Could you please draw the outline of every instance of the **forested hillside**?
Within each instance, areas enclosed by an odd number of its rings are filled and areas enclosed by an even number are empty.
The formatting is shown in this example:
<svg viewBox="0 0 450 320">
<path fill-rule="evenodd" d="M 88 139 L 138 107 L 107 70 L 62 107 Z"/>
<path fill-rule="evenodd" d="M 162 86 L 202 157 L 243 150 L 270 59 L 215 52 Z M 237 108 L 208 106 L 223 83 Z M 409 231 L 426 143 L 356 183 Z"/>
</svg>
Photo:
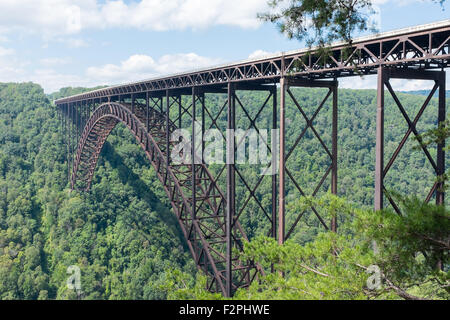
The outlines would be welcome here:
<svg viewBox="0 0 450 320">
<path fill-rule="evenodd" d="M 89 194 L 70 193 L 66 181 L 67 173 L 64 161 L 64 148 L 59 130 L 56 110 L 37 84 L 0 84 L 0 298 L 13 299 L 77 298 L 75 292 L 66 288 L 67 266 L 78 265 L 82 273 L 82 297 L 89 299 L 162 299 L 166 296 L 160 286 L 170 268 L 193 270 L 193 265 L 180 237 L 168 208 L 161 186 L 154 182 L 155 178 L 134 140 L 123 127 L 118 127 L 111 138 L 98 167 L 96 183 Z"/>
<path fill-rule="evenodd" d="M 430 92 L 430 90 L 418 90 L 414 91 L 408 91 L 404 93 L 415 95 L 428 95 Z M 447 90 L 446 92 L 446 96 L 447 98 L 450 97 L 450 90 Z M 437 94 L 436 92 L 435 97 L 437 97 L 438 93 Z"/>
<path fill-rule="evenodd" d="M 64 89 L 48 97 L 38 85 L 30 83 L 0 85 L 0 299 L 165 299 L 167 295 L 167 279 L 173 276 L 173 270 L 195 275 L 195 267 L 173 216 L 166 196 L 143 152 L 125 127 L 119 124 L 106 143 L 98 164 L 90 193 L 70 192 L 67 183 L 67 166 L 64 161 L 65 153 L 57 111 L 49 100 L 81 92 L 86 89 Z M 376 95 L 375 90 L 339 90 L 339 195 L 344 196 L 352 203 L 365 208 L 372 208 L 375 135 Z M 425 156 L 413 148 L 418 143 L 410 139 L 386 178 L 387 188 L 407 195 L 425 196 L 435 178 Z M 329 163 L 329 159 L 309 129 L 299 146 L 293 153 L 287 166 L 307 193 L 311 193 Z M 402 117 L 391 98 L 386 99 L 386 162 L 407 130 L 406 122 Z M 268 226 L 256 202 L 251 200 L 240 221 L 250 238 L 267 233 Z M 317 220 L 309 210 L 291 237 L 296 243 L 303 244 L 312 241 L 320 228 Z M 288 101 L 287 119 L 288 147 L 292 145 L 306 123 L 293 103 Z M 323 97 L 324 91 L 320 89 L 297 89 L 294 93 L 310 117 Z M 314 120 L 314 126 L 323 137 L 325 143 L 329 145 L 331 133 L 329 104 Z M 71 265 L 79 265 L 82 273 L 82 292 L 80 296 L 66 287 L 67 269 Z M 433 99 L 418 128 L 422 133 L 436 125 L 437 100 Z M 400 98 L 408 110 L 410 118 L 414 118 L 425 97 L 400 93 Z M 299 208 L 291 205 L 300 197 L 294 185 L 287 182 L 288 202 L 287 222 L 291 224 Z M 271 208 L 270 177 L 263 181 L 255 194 L 269 213 Z M 260 105 L 265 101 L 264 93 L 239 93 L 240 99 L 245 106 Z M 221 108 L 224 97 L 207 97 L 207 106 L 212 113 Z M 259 117 L 258 126 L 270 128 L 271 119 L 268 107 Z M 242 168 L 252 185 L 256 184 L 258 168 Z M 241 183 L 237 191 L 238 208 L 250 194 Z M 237 122 L 237 127 L 246 128 L 246 121 L 242 115 Z M 225 113 L 217 121 L 221 128 L 226 122 Z M 329 182 L 322 187 L 322 194 L 328 190 Z M 349 217 L 339 217 L 339 223 L 343 223 Z"/>
</svg>

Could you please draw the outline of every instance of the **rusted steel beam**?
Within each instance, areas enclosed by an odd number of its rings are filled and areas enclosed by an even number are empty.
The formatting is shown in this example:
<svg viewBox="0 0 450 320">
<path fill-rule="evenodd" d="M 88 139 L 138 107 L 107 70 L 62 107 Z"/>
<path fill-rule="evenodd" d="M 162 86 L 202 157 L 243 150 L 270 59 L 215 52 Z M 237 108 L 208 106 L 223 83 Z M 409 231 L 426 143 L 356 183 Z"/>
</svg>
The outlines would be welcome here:
<svg viewBox="0 0 450 320">
<path fill-rule="evenodd" d="M 386 76 L 385 75 L 385 70 L 383 67 L 379 67 L 378 71 L 377 98 L 377 107 L 376 130 L 376 146 L 375 151 L 376 155 L 375 170 L 375 192 L 374 207 L 375 211 L 383 209 L 383 182 L 384 174 L 383 176 L 384 164 L 384 89 Z"/>
<path fill-rule="evenodd" d="M 232 232 L 232 225 L 234 221 L 235 207 L 235 169 L 234 165 L 235 155 L 235 143 L 234 135 L 227 135 L 227 162 L 226 166 L 227 170 L 227 181 L 226 192 L 227 196 L 226 221 L 226 297 L 232 297 L 232 249 L 233 245 L 231 236 Z M 227 111 L 227 130 L 235 130 L 235 89 L 233 84 L 229 83 L 228 86 Z"/>
<path fill-rule="evenodd" d="M 444 175 L 446 169 L 445 166 L 445 140 L 437 145 L 437 174 L 439 181 L 437 185 L 436 196 L 436 204 L 441 205 L 445 204 L 444 183 L 440 178 Z M 446 116 L 446 79 L 445 72 L 441 72 L 438 80 L 439 86 L 438 116 L 438 124 L 444 123 Z"/>
<path fill-rule="evenodd" d="M 407 70 L 395 70 L 380 66 L 378 76 L 377 107 L 376 148 L 375 179 L 375 193 L 374 206 L 376 211 L 384 208 L 383 198 L 386 197 L 396 212 L 401 215 L 400 208 L 386 190 L 384 183 L 384 179 L 394 163 L 409 137 L 413 132 L 426 157 L 431 165 L 437 177 L 440 177 L 445 171 L 445 156 L 443 144 L 438 145 L 436 160 L 432 156 L 428 149 L 424 144 L 420 135 L 416 127 L 422 115 L 428 106 L 436 91 L 439 90 L 438 111 L 438 124 L 445 120 L 445 71 Z M 400 112 L 408 124 L 408 129 L 393 154 L 390 158 L 386 166 L 384 166 L 384 91 L 386 87 L 389 93 L 392 97 Z M 400 101 L 390 83 L 391 78 L 399 79 L 420 80 L 427 80 L 434 81 L 435 84 L 416 115 L 412 121 Z M 428 203 L 434 194 L 436 194 L 436 204 L 444 204 L 444 194 L 441 181 L 437 180 L 433 185 L 425 200 Z"/>
<path fill-rule="evenodd" d="M 197 199 L 196 216 L 193 215 L 194 208 L 191 197 L 186 196 L 193 188 L 187 175 L 192 173 L 190 165 L 183 165 L 187 170 L 181 170 L 181 166 L 166 166 L 166 154 L 158 147 L 165 144 L 165 138 L 167 114 L 152 110 L 149 114 L 152 122 L 158 125 L 152 127 L 151 133 L 147 133 L 146 126 L 146 106 L 135 105 L 135 112 L 131 113 L 131 104 L 105 103 L 96 109 L 87 123 L 79 142 L 71 182 L 74 187 L 89 190 L 90 185 L 98 158 L 103 145 L 111 131 L 119 121 L 123 122 L 132 132 L 146 153 L 156 171 L 159 180 L 163 182 L 163 186 L 171 202 L 195 261 L 198 261 L 198 265 L 209 277 L 208 283 L 210 288 L 225 294 L 225 264 L 226 256 L 222 249 L 226 239 L 225 226 L 225 196 L 214 182 L 211 175 L 203 164 L 196 164 L 196 193 L 191 195 Z M 242 263 L 233 251 L 230 259 L 232 271 L 236 279 L 230 285 L 233 291 L 239 288 L 247 287 L 258 271 L 256 267 Z M 240 244 L 247 239 L 240 226 L 237 222 L 232 229 L 229 239 Z M 169 132 L 175 130 L 174 122 L 169 121 Z M 242 251 L 242 246 L 237 244 L 236 248 Z M 158 134 L 159 129 L 163 134 Z M 164 148 L 165 152 L 171 151 Z"/>
<path fill-rule="evenodd" d="M 336 85 L 332 87 L 332 93 L 333 97 L 332 106 L 332 158 L 331 181 L 331 193 L 337 196 L 338 192 L 338 85 L 336 81 Z M 330 229 L 334 232 L 337 232 L 337 216 L 332 217 Z"/>
<path fill-rule="evenodd" d="M 277 135 L 270 137 L 274 143 L 272 143 L 272 164 L 271 162 L 272 170 L 272 212 L 271 235 L 275 240 L 277 236 L 277 178 L 278 158 L 277 160 L 278 155 L 276 151 L 273 147 L 277 146 L 278 142 L 277 139 Z M 277 88 L 274 84 L 272 91 L 272 129 L 278 129 L 277 118 Z"/>
<path fill-rule="evenodd" d="M 330 47 L 325 56 L 314 49 L 301 50 L 270 56 L 266 58 L 245 61 L 202 70 L 111 87 L 57 100 L 56 104 L 110 96 L 135 94 L 148 92 L 162 92 L 167 89 L 176 91 L 190 88 L 194 86 L 212 87 L 225 89 L 228 82 L 245 83 L 272 83 L 279 80 L 283 75 L 306 79 L 332 79 L 339 77 L 356 76 L 362 74 L 376 74 L 380 65 L 390 66 L 394 68 L 401 68 L 440 69 L 450 65 L 450 19 L 440 23 L 366 37 L 354 40 L 350 49 L 346 43 L 335 44 Z M 351 52 L 348 57 L 345 52 Z"/>
<path fill-rule="evenodd" d="M 279 119 L 280 131 L 280 139 L 279 143 L 280 147 L 279 156 L 279 192 L 278 199 L 279 197 L 278 216 L 278 242 L 280 245 L 284 243 L 285 239 L 285 197 L 286 193 L 285 188 L 285 183 L 286 167 L 285 163 L 286 157 L 285 139 L 286 130 L 285 126 L 286 124 L 285 119 L 286 99 L 286 95 L 287 87 L 286 80 L 284 77 L 280 79 L 280 104 L 279 111 L 280 115 Z"/>
<path fill-rule="evenodd" d="M 288 96 L 307 123 L 295 141 L 290 150 L 284 150 L 283 143 L 283 137 L 280 137 L 280 197 L 286 192 L 281 190 L 282 178 L 282 174 L 287 176 L 297 189 L 301 196 L 307 196 L 293 175 L 287 168 L 287 163 L 293 153 L 298 146 L 308 130 L 312 131 L 314 135 L 320 143 L 321 147 L 328 155 L 331 163 L 315 187 L 311 195 L 313 197 L 317 195 L 331 173 L 330 189 L 333 194 L 337 194 L 337 172 L 338 168 L 337 163 L 337 136 L 338 102 L 337 97 L 338 83 L 336 80 L 331 81 L 294 79 L 286 77 L 285 83 L 287 88 L 284 90 L 287 94 L 285 100 Z M 316 109 L 313 115 L 309 117 L 291 90 L 290 87 L 296 87 L 327 88 L 328 91 L 322 101 Z M 332 111 L 331 138 L 331 150 L 326 144 L 314 126 L 313 122 L 332 95 Z M 283 227 L 278 226 L 279 232 L 279 238 L 283 232 L 284 234 L 283 240 L 278 239 L 280 244 L 292 235 L 295 229 L 306 210 L 299 213 L 294 221 L 290 226 L 286 234 L 286 225 Z M 310 206 L 312 211 L 326 230 L 337 231 L 337 217 L 332 218 L 330 227 L 324 220 L 314 206 Z M 279 223 L 284 223 L 284 210 L 279 210 Z M 283 127 L 283 122 L 280 118 L 280 136 L 285 135 Z M 280 108 L 287 103 L 281 98 Z M 280 208 L 283 203 L 280 198 Z M 282 112 L 279 117 L 283 117 Z M 286 178 L 284 178 L 284 183 L 286 183 Z M 285 155 L 281 156 L 282 152 Z"/>
</svg>

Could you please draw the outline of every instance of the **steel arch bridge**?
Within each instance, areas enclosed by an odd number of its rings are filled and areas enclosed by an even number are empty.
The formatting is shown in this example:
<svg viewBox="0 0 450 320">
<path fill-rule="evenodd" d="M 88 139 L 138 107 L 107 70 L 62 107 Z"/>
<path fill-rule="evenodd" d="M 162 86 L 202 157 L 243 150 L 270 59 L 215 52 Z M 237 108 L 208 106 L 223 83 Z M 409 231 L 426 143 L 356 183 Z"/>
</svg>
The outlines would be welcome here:
<svg viewBox="0 0 450 320">
<path fill-rule="evenodd" d="M 313 50 L 301 50 L 233 64 L 106 88 L 57 100 L 67 149 L 68 178 L 73 189 L 89 190 L 99 156 L 106 139 L 118 122 L 126 125 L 146 154 L 166 192 L 196 264 L 208 277 L 208 289 L 230 296 L 239 288 L 248 287 L 263 271 L 254 261 L 241 261 L 239 254 L 247 238 L 240 221 L 251 203 L 266 221 L 268 235 L 278 239 L 280 244 L 290 237 L 302 218 L 303 212 L 298 213 L 293 222 L 285 220 L 286 184 L 290 183 L 299 196 L 316 195 L 327 186 L 333 194 L 338 194 L 338 85 L 337 78 L 373 74 L 378 76 L 376 131 L 374 198 L 375 210 L 380 210 L 388 204 L 401 215 L 399 207 L 386 191 L 385 178 L 409 137 L 415 134 L 434 174 L 440 177 L 445 171 L 444 143 L 438 145 L 435 158 L 420 139 L 417 124 L 434 95 L 438 93 L 437 124 L 445 120 L 445 69 L 450 65 L 450 20 L 357 39 L 352 42 L 350 50 L 347 44 L 335 44 L 328 51 L 320 54 Z M 280 130 L 279 153 L 271 151 L 271 145 L 265 140 L 266 146 L 279 168 L 278 174 L 251 179 L 245 175 L 235 160 L 235 151 L 241 142 L 224 138 L 233 150 L 230 161 L 214 171 L 203 160 L 204 142 L 197 151 L 194 140 L 191 147 L 191 162 L 187 164 L 175 164 L 170 156 L 175 144 L 170 138 L 173 131 L 188 123 L 194 136 L 196 120 L 201 122 L 201 132 L 211 128 L 235 130 L 237 120 L 245 119 L 249 129 L 261 130 L 263 113 L 272 115 L 271 128 Z M 308 130 L 317 138 L 318 146 L 327 156 L 327 162 L 313 189 L 309 191 L 300 182 L 292 167 L 294 149 L 299 148 Z M 412 120 L 391 85 L 391 79 L 418 79 L 433 82 L 434 86 L 417 114 Z M 384 163 L 384 129 L 385 90 L 393 99 L 408 127 L 403 138 L 388 162 Z M 312 116 L 307 115 L 292 87 L 324 88 L 324 95 Z M 304 128 L 289 145 L 286 133 L 289 128 L 286 116 L 287 100 L 306 122 Z M 331 114 L 330 139 L 325 139 L 316 128 L 314 121 L 318 113 L 327 108 Z M 264 93 L 266 99 L 258 105 L 246 106 L 239 96 L 239 91 L 259 91 Z M 431 187 L 425 201 L 434 200 L 439 204 L 444 204 L 443 183 L 439 179 Z M 325 221 L 312 206 L 311 211 L 325 229 L 337 232 L 337 220 Z M 270 185 L 269 205 L 262 203 L 261 194 L 263 184 Z M 205 103 L 207 94 L 219 98 L 214 100 L 218 105 L 214 112 Z M 237 183 L 246 190 L 245 195 L 236 195 Z M 219 124 L 221 118 L 226 119 L 226 129 Z"/>
<path fill-rule="evenodd" d="M 192 166 L 188 164 L 166 166 L 169 153 L 166 143 L 166 132 L 172 133 L 176 128 L 172 121 L 167 124 L 164 114 L 153 109 L 148 109 L 148 115 L 145 106 L 111 102 L 102 104 L 97 107 L 86 124 L 80 138 L 71 178 L 71 187 L 87 191 L 89 190 L 96 164 L 104 143 L 114 127 L 120 122 L 127 126 L 133 134 L 155 170 L 158 178 L 171 202 L 173 210 L 177 217 L 191 253 L 197 264 L 209 277 L 208 289 L 222 292 L 226 289 L 224 285 L 225 275 L 225 238 L 226 223 L 225 219 L 226 201 L 225 197 L 207 168 L 204 164 Z M 257 269 L 253 264 L 240 262 L 238 256 L 233 256 L 232 267 L 236 280 L 234 288 L 247 286 L 256 276 Z M 232 240 L 242 249 L 243 242 L 248 239 L 237 221 L 232 234 Z M 191 170 L 195 170 L 196 182 L 195 194 L 191 193 L 193 183 Z"/>
</svg>

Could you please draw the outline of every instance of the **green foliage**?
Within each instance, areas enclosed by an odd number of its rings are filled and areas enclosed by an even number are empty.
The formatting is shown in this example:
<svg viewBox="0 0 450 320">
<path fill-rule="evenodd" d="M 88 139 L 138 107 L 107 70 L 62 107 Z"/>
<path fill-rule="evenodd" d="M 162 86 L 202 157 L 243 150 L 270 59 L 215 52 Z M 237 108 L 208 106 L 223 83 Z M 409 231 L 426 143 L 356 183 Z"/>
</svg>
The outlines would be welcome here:
<svg viewBox="0 0 450 320">
<path fill-rule="evenodd" d="M 146 157 L 127 128 L 121 125 L 116 127 L 106 143 L 99 160 L 90 193 L 70 192 L 67 183 L 66 151 L 56 109 L 37 84 L 0 84 L 0 299 L 215 299 L 221 297 L 203 291 L 205 280 L 201 275 L 195 278 L 195 266 L 164 191 Z M 401 297 L 393 288 L 380 292 L 366 292 L 364 282 L 368 275 L 363 267 L 378 262 L 395 287 L 406 283 L 408 294 L 424 297 L 445 297 L 446 275 L 432 268 L 438 256 L 442 262 L 448 260 L 429 239 L 412 238 L 411 229 L 442 242 L 449 222 L 432 220 L 442 215 L 448 218 L 448 213 L 426 206 L 400 220 L 390 213 L 385 214 L 389 227 L 370 234 L 356 231 L 355 220 L 362 226 L 375 223 L 372 208 L 376 95 L 372 90 L 339 90 L 339 195 L 347 198 L 348 202 L 328 194 L 328 181 L 317 191 L 321 198 L 301 197 L 291 180 L 286 183 L 287 223 L 290 227 L 301 211 L 305 211 L 289 242 L 281 249 L 272 241 L 261 237 L 270 231 L 270 225 L 261 208 L 270 213 L 273 205 L 271 197 L 271 176 L 264 177 L 254 195 L 261 205 L 252 197 L 238 220 L 252 241 L 247 247 L 246 254 L 248 258 L 260 259 L 267 272 L 273 263 L 289 277 L 269 272 L 247 292 L 238 292 L 236 298 L 295 298 L 347 299 Z M 427 186 L 434 182 L 433 169 L 427 165 L 427 158 L 411 148 L 417 143 L 410 139 L 386 178 L 386 185 L 405 194 L 416 194 L 421 197 L 428 193 Z M 307 195 L 312 194 L 319 179 L 329 165 L 329 158 L 309 129 L 287 163 L 288 168 Z M 405 130 L 406 122 L 400 121 L 392 99 L 386 98 L 386 154 L 392 153 Z M 288 99 L 286 107 L 288 147 L 292 145 L 306 124 L 294 103 Z M 291 89 L 307 114 L 311 115 L 320 103 L 324 93 L 321 89 Z M 330 108 L 328 102 L 312 123 L 326 144 L 330 145 Z M 239 99 L 254 119 L 258 111 L 255 105 L 262 105 L 267 97 L 263 92 L 238 92 Z M 81 268 L 81 294 L 67 288 L 67 268 L 72 264 Z M 333 215 L 338 216 L 339 235 L 323 233 L 323 228 L 310 207 L 314 206 L 328 223 Z M 425 111 L 417 128 L 422 134 L 435 125 L 436 99 L 432 99 L 429 110 Z M 258 166 L 236 165 L 252 189 L 260 178 Z M 422 96 L 398 94 L 411 116 L 420 109 Z M 226 97 L 219 95 L 207 95 L 206 106 L 210 113 L 217 116 Z M 238 180 L 236 194 L 238 211 L 250 196 L 250 191 Z M 259 128 L 271 128 L 271 108 L 265 108 L 255 122 Z M 246 129 L 250 123 L 241 110 L 237 108 L 236 127 Z M 374 256 L 369 245 L 374 238 L 379 248 L 386 248 L 386 255 Z M 54 99 L 80 92 L 86 89 L 65 89 L 50 98 Z M 402 249 L 401 263 L 385 265 L 397 261 L 390 248 Z M 217 118 L 218 128 L 226 129 L 226 111 Z M 320 275 L 297 264 L 296 257 L 301 257 L 302 265 L 330 276 Z M 427 254 L 429 261 L 419 254 L 414 260 L 412 252 L 419 249 Z M 385 242 L 387 233 L 393 233 L 394 243 Z M 225 174 L 217 181 L 224 191 Z M 432 212 L 428 221 L 420 212 Z M 341 255 L 328 255 L 332 247 Z M 222 168 L 211 166 L 211 171 L 215 174 Z M 186 115 L 183 121 L 185 127 L 190 125 Z M 354 210 L 355 202 L 362 209 Z M 401 272 L 407 268 L 412 274 Z M 431 153 L 436 147 L 430 144 Z"/>
<path fill-rule="evenodd" d="M 320 210 L 352 217 L 339 234 L 331 232 L 320 232 L 312 242 L 301 245 L 290 239 L 281 246 L 272 238 L 260 236 L 245 244 L 242 260 L 256 261 L 266 273 L 253 282 L 250 288 L 237 291 L 233 298 L 254 300 L 267 299 L 320 300 L 391 299 L 450 299 L 449 287 L 450 281 L 448 266 L 448 244 L 450 211 L 441 206 L 420 203 L 417 199 L 404 200 L 406 216 L 400 216 L 388 210 L 378 213 L 368 210 L 354 208 L 344 200 L 330 194 L 318 199 L 300 199 L 294 207 L 299 212 L 303 210 L 305 205 L 313 205 Z M 192 278 L 178 273 L 177 278 L 182 280 L 183 288 L 172 287 L 174 291 L 167 296 L 174 298 L 216 298 L 199 288 L 199 282 L 192 284 Z M 379 287 L 370 287 L 372 274 L 371 267 L 379 268 Z M 446 265 L 447 273 L 436 268 L 436 256 Z M 372 249 L 375 241 L 377 250 Z"/>
<path fill-rule="evenodd" d="M 336 0 L 298 0 L 294 1 L 276 0 L 272 0 L 268 2 L 273 11 L 258 16 L 262 19 L 278 24 L 279 30 L 290 38 L 295 38 L 299 40 L 306 40 L 308 46 L 317 45 L 322 47 L 329 44 L 334 41 L 339 40 L 350 42 L 355 32 L 371 29 L 375 31 L 374 27 L 369 25 L 369 16 L 374 13 L 371 0 L 346 0 L 342 1 Z"/>
<path fill-rule="evenodd" d="M 305 40 L 309 47 L 316 45 L 322 49 L 335 41 L 342 41 L 351 44 L 353 38 L 358 32 L 370 30 L 372 32 L 377 32 L 376 27 L 370 22 L 370 18 L 375 12 L 372 5 L 373 0 L 268 0 L 268 5 L 272 9 L 268 12 L 258 14 L 258 17 L 264 21 L 269 21 L 277 24 L 279 31 L 291 39 Z M 432 0 L 436 3 L 439 3 L 444 11 L 443 4 L 446 0 Z"/>
<path fill-rule="evenodd" d="M 360 213 L 354 221 L 355 229 L 362 232 L 366 238 L 375 242 L 376 263 L 383 271 L 384 275 L 393 283 L 398 283 L 400 287 L 408 288 L 413 287 L 419 288 L 427 284 L 433 291 L 428 293 L 427 298 L 434 297 L 449 298 L 450 290 L 449 291 L 450 270 L 448 269 L 450 244 L 449 240 L 450 220 L 450 211 L 444 207 L 422 202 L 415 197 L 409 198 L 401 198 L 397 196 L 397 201 L 401 204 L 403 215 L 399 215 L 392 210 L 385 210 L 377 214 L 366 212 Z"/>
<path fill-rule="evenodd" d="M 96 181 L 90 194 L 83 194 L 69 191 L 67 187 L 67 166 L 65 162 L 65 148 L 56 110 L 38 85 L 28 84 L 0 84 L 0 299 L 166 299 L 166 292 L 161 287 L 170 270 L 176 268 L 188 273 L 195 268 L 166 203 L 159 200 L 163 198 L 160 185 L 154 183 L 156 177 L 134 139 L 123 126 L 115 129 L 114 139 L 110 139 L 97 168 Z M 67 268 L 70 264 L 79 266 L 81 273 L 81 295 L 67 288 Z M 53 99 L 87 90 L 67 88 L 53 95 Z"/>
</svg>

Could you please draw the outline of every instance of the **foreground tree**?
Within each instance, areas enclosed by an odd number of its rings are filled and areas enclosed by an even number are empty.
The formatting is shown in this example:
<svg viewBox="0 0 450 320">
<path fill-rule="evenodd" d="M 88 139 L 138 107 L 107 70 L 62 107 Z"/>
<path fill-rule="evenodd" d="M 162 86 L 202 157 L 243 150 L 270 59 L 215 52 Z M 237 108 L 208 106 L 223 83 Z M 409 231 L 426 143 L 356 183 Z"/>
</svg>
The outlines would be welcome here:
<svg viewBox="0 0 450 320">
<path fill-rule="evenodd" d="M 411 300 L 434 299 L 450 299 L 449 271 L 442 271 L 435 268 L 436 261 L 440 259 L 448 267 L 449 234 L 450 226 L 450 211 L 441 206 L 420 203 L 417 199 L 407 199 L 402 202 L 405 215 L 401 217 L 389 209 L 376 215 L 370 210 L 357 209 L 344 200 L 329 194 L 319 199 L 309 198 L 301 198 L 293 207 L 300 212 L 313 204 L 327 218 L 337 214 L 345 223 L 341 225 L 340 234 L 332 232 L 322 232 L 312 241 L 303 246 L 291 240 L 280 247 L 274 238 L 258 237 L 246 245 L 242 259 L 257 261 L 266 271 L 266 275 L 253 283 L 249 289 L 239 290 L 235 295 L 234 299 L 324 299 L 328 300 L 337 299 L 353 300 L 358 299 L 402 299 Z M 172 288 L 168 296 L 175 299 L 216 299 L 221 297 L 216 294 L 211 294 L 202 289 L 205 280 L 199 277 L 196 283 L 181 273 L 175 271 L 173 279 L 166 288 Z M 378 250 L 373 250 L 372 244 L 375 239 Z M 272 266 L 280 272 L 270 272 Z"/>
<path fill-rule="evenodd" d="M 371 0 L 301 0 L 291 1 L 286 5 L 286 0 L 273 0 L 268 3 L 272 10 L 269 12 L 258 15 L 260 19 L 278 24 L 279 30 L 291 39 L 305 40 L 308 46 L 318 45 L 319 46 L 324 46 L 336 40 L 343 40 L 350 42 L 355 31 L 363 31 L 375 28 L 369 24 L 369 16 L 374 13 Z"/>
<path fill-rule="evenodd" d="M 280 31 L 291 39 L 305 40 L 308 46 L 315 46 L 324 47 L 334 41 L 344 41 L 350 44 L 356 33 L 363 31 L 376 31 L 376 26 L 370 21 L 370 17 L 375 13 L 372 0 L 294 0 L 290 1 L 284 0 L 270 0 L 268 3 L 271 10 L 268 12 L 257 14 L 259 18 L 265 21 L 269 21 L 278 25 Z M 442 5 L 445 0 L 431 0 Z"/>
</svg>

